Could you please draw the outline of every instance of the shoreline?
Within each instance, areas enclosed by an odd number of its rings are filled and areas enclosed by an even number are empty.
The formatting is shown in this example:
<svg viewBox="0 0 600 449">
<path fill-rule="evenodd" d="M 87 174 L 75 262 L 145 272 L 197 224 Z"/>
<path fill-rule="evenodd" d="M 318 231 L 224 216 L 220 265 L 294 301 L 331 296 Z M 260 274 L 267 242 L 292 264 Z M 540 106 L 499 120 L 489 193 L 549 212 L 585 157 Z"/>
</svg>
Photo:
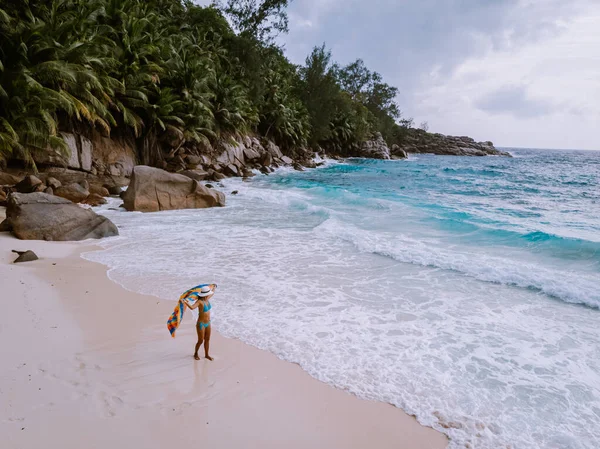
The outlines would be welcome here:
<svg viewBox="0 0 600 449">
<path fill-rule="evenodd" d="M 275 355 L 214 332 L 211 347 L 215 362 L 194 361 L 192 355 L 195 333 L 188 313 L 176 339 L 170 338 L 164 324 L 175 303 L 130 292 L 109 279 L 106 266 L 81 258 L 81 253 L 97 249 L 90 242 L 76 243 L 21 241 L 3 232 L 0 236 L 0 272 L 5 300 L 0 302 L 4 316 L 14 317 L 0 327 L 2 352 L 7 355 L 0 374 L 2 413 L 0 432 L 11 448 L 34 448 L 45 442 L 64 447 L 163 447 L 174 444 L 202 443 L 220 447 L 272 447 L 307 448 L 366 447 L 420 449 L 440 449 L 448 446 L 444 434 L 421 425 L 412 417 L 392 405 L 362 399 L 314 379 L 297 365 L 279 359 Z M 11 249 L 33 249 L 41 260 L 13 266 Z"/>
</svg>

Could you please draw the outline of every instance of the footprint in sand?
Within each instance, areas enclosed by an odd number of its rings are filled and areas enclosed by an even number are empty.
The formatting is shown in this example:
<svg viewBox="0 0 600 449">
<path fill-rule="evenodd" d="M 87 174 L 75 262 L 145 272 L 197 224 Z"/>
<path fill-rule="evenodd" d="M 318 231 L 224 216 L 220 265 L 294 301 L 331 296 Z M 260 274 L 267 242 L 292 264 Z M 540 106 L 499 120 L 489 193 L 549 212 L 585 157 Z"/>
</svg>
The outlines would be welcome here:
<svg viewBox="0 0 600 449">
<path fill-rule="evenodd" d="M 99 391 L 101 392 L 96 393 L 97 397 L 96 400 L 99 404 L 102 411 L 103 415 L 109 417 L 113 417 L 117 415 L 119 411 L 119 409 L 123 407 L 124 403 L 123 399 L 119 396 L 113 395 L 104 391 Z"/>
</svg>

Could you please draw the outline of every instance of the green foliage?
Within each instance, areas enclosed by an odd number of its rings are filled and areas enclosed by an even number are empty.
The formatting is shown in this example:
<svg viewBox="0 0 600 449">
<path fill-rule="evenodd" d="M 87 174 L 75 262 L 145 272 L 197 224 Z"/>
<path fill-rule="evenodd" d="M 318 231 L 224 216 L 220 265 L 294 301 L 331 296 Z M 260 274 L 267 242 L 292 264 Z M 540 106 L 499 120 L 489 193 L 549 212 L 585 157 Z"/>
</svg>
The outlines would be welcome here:
<svg viewBox="0 0 600 449">
<path fill-rule="evenodd" d="M 378 131 L 393 142 L 402 140 L 402 130 L 413 125 L 406 121 L 398 123 L 400 113 L 395 101 L 397 89 L 384 83 L 380 75 L 367 69 L 361 60 L 339 69 L 324 45 L 313 50 L 301 68 L 291 64 L 273 41 L 275 34 L 287 31 L 286 0 L 227 0 L 210 7 L 201 7 L 188 0 L 51 0 L 45 1 L 3 0 L 0 9 L 0 158 L 17 157 L 33 162 L 32 155 L 40 151 L 69 151 L 59 132 L 95 130 L 107 136 L 117 135 L 136 139 L 139 160 L 150 165 L 160 163 L 164 156 L 177 147 L 202 148 L 205 144 L 237 134 L 257 133 L 272 139 L 286 150 L 311 145 L 347 153 Z"/>
<path fill-rule="evenodd" d="M 299 93 L 309 113 L 311 129 L 310 140 L 311 145 L 325 144 L 331 137 L 331 124 L 336 114 L 337 109 L 335 104 L 341 93 L 341 89 L 336 79 L 335 68 L 331 61 L 332 55 L 324 46 L 315 47 L 310 55 L 306 58 L 305 66 L 300 68 L 301 83 Z"/>
<path fill-rule="evenodd" d="M 252 37 L 261 41 L 271 41 L 275 34 L 288 32 L 288 21 L 286 9 L 291 0 L 228 0 L 225 2 L 219 2 L 224 12 L 228 15 L 239 32 L 243 35 Z"/>
<path fill-rule="evenodd" d="M 370 119 L 374 130 L 379 131 L 389 143 L 401 143 L 406 130 L 412 126 L 412 119 L 401 119 L 401 112 L 395 101 L 398 94 L 398 89 L 383 82 L 381 75 L 376 72 L 372 72 L 367 68 L 362 60 L 359 59 L 343 68 L 339 69 L 337 75 L 341 85 L 352 97 L 355 101 L 360 103 L 367 108 L 371 115 Z"/>
</svg>

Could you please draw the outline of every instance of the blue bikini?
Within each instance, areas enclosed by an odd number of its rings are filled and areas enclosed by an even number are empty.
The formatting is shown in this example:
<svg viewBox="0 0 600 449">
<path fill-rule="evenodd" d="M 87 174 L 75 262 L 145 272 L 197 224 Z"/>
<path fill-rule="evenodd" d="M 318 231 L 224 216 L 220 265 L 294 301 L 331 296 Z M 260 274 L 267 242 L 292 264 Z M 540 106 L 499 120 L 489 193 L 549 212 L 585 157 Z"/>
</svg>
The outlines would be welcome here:
<svg viewBox="0 0 600 449">
<path fill-rule="evenodd" d="M 209 327 L 211 323 L 210 321 L 207 323 L 198 322 L 197 325 L 198 325 L 199 329 L 203 329 Z M 211 310 L 212 308 L 212 306 L 209 301 L 208 303 L 203 304 L 203 312 L 207 312 Z"/>
</svg>

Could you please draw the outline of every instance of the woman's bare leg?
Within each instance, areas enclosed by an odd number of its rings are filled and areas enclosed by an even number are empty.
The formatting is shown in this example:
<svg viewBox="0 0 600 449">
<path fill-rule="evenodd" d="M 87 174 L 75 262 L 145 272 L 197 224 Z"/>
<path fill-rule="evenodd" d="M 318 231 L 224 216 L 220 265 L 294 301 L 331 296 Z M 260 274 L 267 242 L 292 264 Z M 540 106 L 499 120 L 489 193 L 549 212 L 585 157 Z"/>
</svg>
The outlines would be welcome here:
<svg viewBox="0 0 600 449">
<path fill-rule="evenodd" d="M 209 356 L 210 337 L 211 335 L 211 325 L 209 325 L 205 330 L 204 336 L 204 340 L 205 358 L 211 361 L 213 360 L 213 358 Z"/>
<path fill-rule="evenodd" d="M 197 360 L 200 360 L 198 353 L 199 349 L 203 342 L 205 334 L 205 329 L 197 323 L 196 326 L 198 338 L 197 344 L 195 346 L 194 358 Z"/>
</svg>

